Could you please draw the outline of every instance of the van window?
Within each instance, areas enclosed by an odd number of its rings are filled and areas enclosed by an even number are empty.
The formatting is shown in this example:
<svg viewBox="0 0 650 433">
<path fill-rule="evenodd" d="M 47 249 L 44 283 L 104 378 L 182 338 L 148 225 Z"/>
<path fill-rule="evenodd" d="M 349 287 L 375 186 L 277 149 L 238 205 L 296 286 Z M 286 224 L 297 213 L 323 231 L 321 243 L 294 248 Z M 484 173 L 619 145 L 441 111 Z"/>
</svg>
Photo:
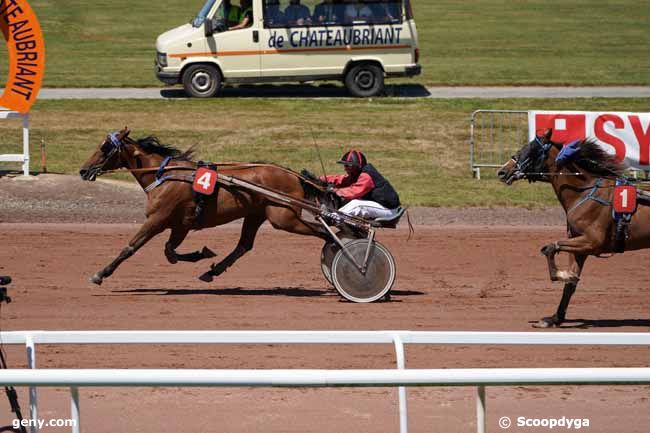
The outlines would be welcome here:
<svg viewBox="0 0 650 433">
<path fill-rule="evenodd" d="M 284 8 L 281 4 L 279 0 L 264 0 L 263 4 L 264 18 L 264 26 L 268 28 L 279 27 L 285 27 Z"/>
<path fill-rule="evenodd" d="M 308 26 L 343 25 L 393 24 L 402 22 L 402 0 L 264 0 L 264 27 L 301 27 Z"/>
<path fill-rule="evenodd" d="M 192 26 L 196 28 L 200 27 L 206 19 L 207 15 L 211 9 L 215 2 L 215 0 L 207 0 L 204 4 L 203 6 L 196 16 L 192 21 Z"/>
</svg>

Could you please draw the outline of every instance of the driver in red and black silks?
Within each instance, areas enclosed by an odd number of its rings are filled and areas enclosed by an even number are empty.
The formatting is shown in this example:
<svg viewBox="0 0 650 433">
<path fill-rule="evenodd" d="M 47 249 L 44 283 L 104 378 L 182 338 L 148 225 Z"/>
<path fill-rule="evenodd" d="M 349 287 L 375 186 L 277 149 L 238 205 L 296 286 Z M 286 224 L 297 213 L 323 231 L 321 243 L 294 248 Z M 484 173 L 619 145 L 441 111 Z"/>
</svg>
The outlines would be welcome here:
<svg viewBox="0 0 650 433">
<path fill-rule="evenodd" d="M 364 154 L 357 150 L 350 150 L 344 154 L 338 163 L 343 164 L 345 169 L 346 175 L 326 175 L 320 179 L 334 186 L 334 192 L 343 199 L 345 205 L 338 210 L 348 215 L 361 217 L 366 219 L 387 218 L 393 217 L 400 206 L 400 200 L 398 194 L 388 181 L 379 172 L 374 166 L 368 163 Z"/>
</svg>

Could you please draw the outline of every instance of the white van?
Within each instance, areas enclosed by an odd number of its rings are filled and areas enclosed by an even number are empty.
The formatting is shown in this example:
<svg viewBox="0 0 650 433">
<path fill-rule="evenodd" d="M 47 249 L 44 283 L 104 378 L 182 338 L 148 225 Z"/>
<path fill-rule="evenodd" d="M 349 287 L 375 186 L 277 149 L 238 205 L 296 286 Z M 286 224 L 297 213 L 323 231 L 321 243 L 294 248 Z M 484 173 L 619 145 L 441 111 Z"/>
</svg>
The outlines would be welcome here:
<svg viewBox="0 0 650 433">
<path fill-rule="evenodd" d="M 409 0 L 301 0 L 272 0 L 207 0 L 192 22 L 166 32 L 159 36 L 156 42 L 157 55 L 155 65 L 157 78 L 168 84 L 182 83 L 187 94 L 196 97 L 210 97 L 217 94 L 223 83 L 232 84 L 293 81 L 342 80 L 352 95 L 362 97 L 375 96 L 383 91 L 385 77 L 420 75 L 419 55 L 416 27 Z M 240 6 L 233 5 L 231 1 L 240 1 Z"/>
</svg>

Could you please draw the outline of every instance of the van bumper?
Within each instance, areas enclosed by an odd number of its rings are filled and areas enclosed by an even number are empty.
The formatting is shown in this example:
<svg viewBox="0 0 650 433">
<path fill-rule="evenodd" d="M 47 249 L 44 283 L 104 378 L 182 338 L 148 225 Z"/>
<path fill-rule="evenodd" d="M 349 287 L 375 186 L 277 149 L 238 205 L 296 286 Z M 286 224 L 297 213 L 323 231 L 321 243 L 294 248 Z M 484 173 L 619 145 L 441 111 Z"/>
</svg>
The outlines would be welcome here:
<svg viewBox="0 0 650 433">
<path fill-rule="evenodd" d="M 180 72 L 167 72 L 163 71 L 157 64 L 155 70 L 157 78 L 162 82 L 166 84 L 178 84 L 180 81 Z"/>
<path fill-rule="evenodd" d="M 418 75 L 422 74 L 421 73 L 421 65 L 417 64 L 416 65 L 410 66 L 405 67 L 404 71 L 392 72 L 385 74 L 389 77 L 410 77 Z"/>
</svg>

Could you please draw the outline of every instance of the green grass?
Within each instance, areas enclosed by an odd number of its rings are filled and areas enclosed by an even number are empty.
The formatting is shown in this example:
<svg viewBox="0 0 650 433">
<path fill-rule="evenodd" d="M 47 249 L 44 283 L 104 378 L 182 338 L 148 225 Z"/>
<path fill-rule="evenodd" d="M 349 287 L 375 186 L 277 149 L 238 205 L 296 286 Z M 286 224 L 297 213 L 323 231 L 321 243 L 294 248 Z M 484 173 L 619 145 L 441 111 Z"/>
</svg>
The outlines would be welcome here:
<svg viewBox="0 0 650 433">
<path fill-rule="evenodd" d="M 400 192 L 403 201 L 411 205 L 444 206 L 543 206 L 557 203 L 548 185 L 520 182 L 508 189 L 495 179 L 494 170 L 485 170 L 481 181 L 472 179 L 469 166 L 469 113 L 478 108 L 513 109 L 563 109 L 644 111 L 648 105 L 648 99 L 523 100 L 437 100 L 415 99 L 343 100 L 339 101 L 272 99 L 214 99 L 208 100 L 136 101 L 85 100 L 77 101 L 39 101 L 31 111 L 32 167 L 39 168 L 41 142 L 45 141 L 48 152 L 48 170 L 73 175 L 108 133 L 128 125 L 136 138 L 155 133 L 163 142 L 185 149 L 195 145 L 198 158 L 214 161 L 243 161 L 268 160 L 299 170 L 305 167 L 318 174 L 322 172 L 314 144 L 316 139 L 328 172 L 339 173 L 342 167 L 334 163 L 351 145 L 360 148 Z M 3 122 L 0 126 L 0 153 L 20 149 L 19 124 Z M 525 143 L 509 143 L 516 147 Z"/>
<path fill-rule="evenodd" d="M 414 82 L 433 85 L 520 85 L 531 84 L 554 85 L 577 85 L 650 84 L 650 33 L 648 29 L 650 10 L 648 3 L 629 0 L 535 0 L 531 1 L 487 0 L 460 1 L 454 0 L 414 0 L 413 4 L 419 36 L 423 75 L 415 80 L 401 79 L 391 82 Z M 202 0 L 181 1 L 103 0 L 88 2 L 77 0 L 31 0 L 31 4 L 39 17 L 45 34 L 47 61 L 45 87 L 81 87 L 160 86 L 153 73 L 154 45 L 156 37 L 162 32 L 187 22 L 200 8 Z M 0 63 L 0 82 L 6 74 L 6 63 Z M 3 51 L 0 58 L 7 58 Z"/>
</svg>

